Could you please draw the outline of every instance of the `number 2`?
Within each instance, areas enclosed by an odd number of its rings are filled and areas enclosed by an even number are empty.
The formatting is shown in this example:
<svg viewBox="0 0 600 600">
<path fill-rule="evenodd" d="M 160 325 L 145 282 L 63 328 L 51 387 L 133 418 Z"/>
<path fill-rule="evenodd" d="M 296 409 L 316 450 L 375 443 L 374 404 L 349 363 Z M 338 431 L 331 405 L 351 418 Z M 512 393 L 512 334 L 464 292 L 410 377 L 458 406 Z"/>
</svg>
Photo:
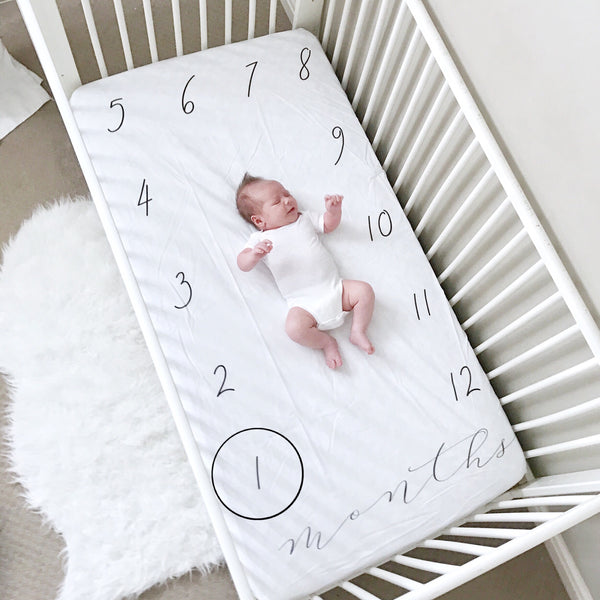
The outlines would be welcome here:
<svg viewBox="0 0 600 600">
<path fill-rule="evenodd" d="M 217 394 L 217 398 L 222 394 L 229 391 L 235 391 L 235 389 L 233 388 L 224 388 L 227 376 L 227 371 L 225 366 L 220 364 L 215 369 L 213 373 L 215 376 L 219 369 L 223 369 L 223 377 L 219 390 Z"/>
</svg>

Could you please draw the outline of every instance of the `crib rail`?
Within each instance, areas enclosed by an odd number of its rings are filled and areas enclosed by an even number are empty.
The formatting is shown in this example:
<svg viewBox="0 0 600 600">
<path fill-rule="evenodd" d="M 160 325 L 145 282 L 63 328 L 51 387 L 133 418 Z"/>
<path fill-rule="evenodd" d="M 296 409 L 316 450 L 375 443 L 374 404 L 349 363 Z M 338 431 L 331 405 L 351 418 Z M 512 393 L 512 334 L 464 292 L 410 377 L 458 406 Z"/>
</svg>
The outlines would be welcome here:
<svg viewBox="0 0 600 600">
<path fill-rule="evenodd" d="M 132 0 L 116 0 L 101 3 L 88 0 L 79 0 L 79 4 L 58 0 L 57 4 L 68 39 L 88 49 L 77 53 L 75 73 L 83 83 L 172 57 L 290 28 L 293 20 L 297 26 L 314 27 L 313 23 L 319 16 L 320 2 L 313 2 L 303 10 L 296 8 L 295 19 L 289 2 L 274 0 L 248 0 L 236 3 L 234 12 L 233 0 L 173 0 L 166 2 L 141 1 L 141 6 Z M 67 96 L 81 83 L 76 83 L 67 90 Z"/>
</svg>

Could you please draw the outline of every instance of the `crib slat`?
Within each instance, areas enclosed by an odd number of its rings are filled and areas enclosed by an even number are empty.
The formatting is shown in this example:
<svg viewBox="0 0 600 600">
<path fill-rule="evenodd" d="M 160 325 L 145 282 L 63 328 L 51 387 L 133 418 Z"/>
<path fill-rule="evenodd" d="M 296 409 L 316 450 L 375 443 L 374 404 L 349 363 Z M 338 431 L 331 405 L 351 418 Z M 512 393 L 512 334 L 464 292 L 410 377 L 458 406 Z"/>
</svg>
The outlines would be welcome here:
<svg viewBox="0 0 600 600">
<path fill-rule="evenodd" d="M 420 128 L 419 132 L 407 154 L 401 169 L 394 183 L 393 188 L 394 192 L 398 193 L 399 189 L 403 182 L 407 172 L 415 158 L 417 153 L 421 146 L 433 122 L 439 111 L 449 89 L 448 83 L 444 80 L 438 92 L 437 96 Z"/>
<path fill-rule="evenodd" d="M 354 30 L 354 34 L 350 43 L 350 47 L 348 57 L 345 65 L 341 83 L 344 90 L 346 90 L 351 72 L 360 44 L 360 33 L 363 27 L 367 13 L 372 7 L 368 2 L 361 2 L 360 6 L 359 15 L 358 15 Z"/>
<path fill-rule="evenodd" d="M 336 0 L 330 0 L 326 17 L 325 22 L 322 39 L 322 46 L 326 52 L 327 51 L 333 23 L 333 17 L 335 10 L 336 4 Z"/>
<path fill-rule="evenodd" d="M 476 285 L 489 274 L 493 272 L 496 268 L 523 240 L 527 239 L 527 233 L 525 229 L 522 229 L 501 249 L 456 292 L 449 301 L 451 306 L 455 305 Z"/>
<path fill-rule="evenodd" d="M 378 104 L 383 93 L 382 89 L 386 78 L 389 74 L 391 61 L 399 45 L 400 30 L 402 25 L 404 15 L 406 14 L 407 8 L 405 0 L 403 0 L 397 13 L 393 28 L 389 38 L 386 43 L 384 55 L 379 65 L 375 81 L 362 122 L 363 129 L 367 129 L 369 125 L 371 117 L 375 108 Z"/>
<path fill-rule="evenodd" d="M 460 567 L 459 566 L 440 562 L 415 558 L 403 555 L 397 555 L 392 560 L 398 564 L 433 573 L 443 574 L 448 573 Z"/>
<path fill-rule="evenodd" d="M 276 29 L 276 24 L 277 6 L 278 0 L 270 0 L 269 27 L 269 34 L 275 33 Z"/>
<path fill-rule="evenodd" d="M 463 217 L 471 207 L 488 184 L 494 175 L 493 169 L 490 167 L 460 206 L 443 229 L 427 252 L 426 255 L 429 260 L 433 257 L 439 248 L 450 234 L 462 221 Z"/>
<path fill-rule="evenodd" d="M 516 367 L 550 349 L 579 333 L 579 329 L 576 324 L 568 328 L 526 351 L 489 372 L 487 375 L 490 380 L 495 378 L 515 367 Z"/>
<path fill-rule="evenodd" d="M 510 200 L 505 198 L 477 232 L 438 277 L 438 282 L 443 283 L 449 277 L 469 254 L 476 247 L 485 239 L 496 224 L 503 216 L 505 211 L 510 207 Z"/>
<path fill-rule="evenodd" d="M 524 451 L 524 455 L 528 459 L 552 454 L 581 449 L 598 445 L 600 445 L 600 434 L 589 436 L 573 440 Z"/>
<path fill-rule="evenodd" d="M 176 49 L 176 53 L 178 57 L 183 55 L 182 28 L 181 27 L 181 21 L 180 0 L 172 0 L 173 22 L 175 39 Z"/>
<path fill-rule="evenodd" d="M 373 62 L 380 44 L 386 20 L 386 16 L 389 11 L 389 5 L 391 0 L 384 0 L 379 4 L 375 27 L 368 46 L 365 62 L 363 67 L 360 72 L 359 79 L 356 90 L 352 99 L 352 108 L 356 111 L 369 76 L 373 69 Z"/>
<path fill-rule="evenodd" d="M 200 18 L 201 50 L 204 50 L 208 48 L 208 39 L 207 16 L 207 7 L 206 0 L 200 0 Z"/>
<path fill-rule="evenodd" d="M 347 32 L 350 13 L 350 9 L 352 5 L 352 0 L 345 0 L 341 21 L 339 27 L 337 37 L 335 42 L 332 60 L 332 66 L 336 71 L 339 60 L 346 32 Z"/>
<path fill-rule="evenodd" d="M 119 32 L 121 38 L 121 42 L 124 53 L 127 69 L 130 70 L 134 67 L 130 44 L 126 24 L 122 2 L 122 0 L 115 0 L 113 1 Z"/>
<path fill-rule="evenodd" d="M 407 577 L 379 568 L 372 568 L 367 571 L 367 573 L 377 578 L 388 582 L 408 590 L 414 590 L 423 586 L 423 584 Z"/>
<path fill-rule="evenodd" d="M 340 587 L 361 600 L 381 600 L 381 599 L 367 591 L 361 588 L 355 584 L 350 582 L 345 582 L 339 585 Z"/>
<path fill-rule="evenodd" d="M 225 3 L 225 44 L 230 44 L 232 40 L 232 22 L 233 18 L 232 11 L 232 0 L 226 0 Z"/>
<path fill-rule="evenodd" d="M 143 0 L 143 7 L 148 39 L 150 49 L 151 59 L 153 63 L 158 62 L 158 56 L 155 33 L 152 11 L 150 0 Z"/>
<path fill-rule="evenodd" d="M 598 364 L 594 357 L 572 367 L 559 372 L 553 375 L 500 398 L 501 405 L 506 405 L 514 401 L 534 393 L 548 388 L 590 370 L 598 367 Z"/>
<path fill-rule="evenodd" d="M 478 345 L 474 349 L 476 356 L 486 350 L 494 344 L 503 339 L 515 331 L 524 326 L 553 305 L 562 300 L 561 292 L 556 292 L 525 313 Z"/>
<path fill-rule="evenodd" d="M 421 98 L 426 83 L 435 63 L 434 57 L 430 54 L 423 69 L 422 70 L 416 85 L 401 121 L 397 129 L 389 149 L 386 157 L 383 162 L 383 167 L 386 172 L 397 151 L 399 145 L 404 140 L 406 128 L 413 123 L 413 114 L 418 105 L 418 102 Z"/>
<path fill-rule="evenodd" d="M 513 523 L 542 523 L 553 519 L 564 514 L 562 511 L 545 511 L 543 512 L 526 512 L 504 513 L 485 513 L 474 515 L 467 520 L 470 522 L 483 522 L 496 523 L 500 522 Z"/>
<path fill-rule="evenodd" d="M 89 0 L 81 0 L 81 3 L 87 27 L 89 32 L 94 53 L 99 70 L 102 78 L 107 77 L 108 73 L 100 43 L 91 7 Z"/>
<path fill-rule="evenodd" d="M 408 216 L 416 202 L 421 189 L 430 179 L 430 175 L 436 164 L 438 159 L 442 156 L 449 142 L 453 139 L 457 129 L 463 123 L 464 116 L 459 108 L 452 121 L 444 133 L 436 148 L 429 159 L 407 201 L 404 207 L 404 213 Z"/>
<path fill-rule="evenodd" d="M 550 496 L 546 497 L 542 496 L 497 501 L 485 507 L 489 510 L 517 508 L 536 508 L 548 506 L 574 506 L 592 499 L 595 495 L 585 494 L 580 494 L 576 495 L 568 495 Z"/>
<path fill-rule="evenodd" d="M 419 30 L 415 27 L 405 54 L 404 54 L 400 68 L 394 77 L 394 84 L 391 91 L 387 96 L 387 100 L 372 143 L 373 149 L 377 151 L 383 135 L 388 131 L 389 121 L 398 104 L 400 94 L 404 92 L 405 86 L 405 78 L 409 68 L 414 63 L 414 59 L 421 36 Z"/>
<path fill-rule="evenodd" d="M 247 39 L 253 39 L 255 36 L 256 9 L 256 0 L 250 0 L 249 5 L 248 29 Z"/>
<path fill-rule="evenodd" d="M 417 547 L 438 549 L 469 554 L 477 556 L 482 556 L 494 550 L 494 548 L 490 546 L 460 542 L 457 542 L 445 540 L 434 539 L 432 540 L 426 540 Z"/>
<path fill-rule="evenodd" d="M 541 259 L 530 267 L 497 295 L 462 324 L 462 326 L 465 331 L 496 307 L 507 299 L 511 295 L 520 289 L 528 281 L 534 277 L 537 273 L 543 269 L 545 265 Z"/>
<path fill-rule="evenodd" d="M 480 526 L 478 527 L 452 527 L 444 531 L 444 535 L 459 537 L 494 539 L 502 539 L 507 540 L 514 539 L 529 532 L 528 528 L 522 528 L 516 529 Z"/>
<path fill-rule="evenodd" d="M 580 416 L 592 411 L 600 410 L 600 397 L 569 408 L 559 411 L 546 416 L 519 423 L 513 425 L 513 431 L 517 432 L 531 429 L 563 421 Z"/>
<path fill-rule="evenodd" d="M 415 233 L 419 238 L 431 217 L 444 195 L 454 182 L 458 176 L 462 173 L 464 168 L 472 157 L 475 152 L 479 147 L 477 139 L 473 139 L 461 157 L 456 163 L 435 195 L 428 206 L 415 229 Z"/>
</svg>

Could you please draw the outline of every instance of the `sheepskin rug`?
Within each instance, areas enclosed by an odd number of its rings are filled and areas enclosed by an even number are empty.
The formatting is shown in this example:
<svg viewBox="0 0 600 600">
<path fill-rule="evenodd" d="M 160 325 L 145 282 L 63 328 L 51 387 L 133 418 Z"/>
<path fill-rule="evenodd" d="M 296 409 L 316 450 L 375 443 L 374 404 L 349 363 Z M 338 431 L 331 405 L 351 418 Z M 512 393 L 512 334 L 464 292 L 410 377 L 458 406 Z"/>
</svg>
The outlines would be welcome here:
<svg viewBox="0 0 600 600">
<path fill-rule="evenodd" d="M 0 370 L 8 376 L 10 400 L 8 437 L 15 479 L 25 487 L 27 504 L 46 518 L 65 539 L 65 580 L 57 596 L 61 600 L 111 600 L 140 593 L 155 584 L 195 568 L 207 570 L 222 561 L 221 553 L 178 437 L 156 375 L 92 202 L 84 198 L 62 199 L 54 205 L 37 211 L 5 248 L 0 276 Z"/>
</svg>

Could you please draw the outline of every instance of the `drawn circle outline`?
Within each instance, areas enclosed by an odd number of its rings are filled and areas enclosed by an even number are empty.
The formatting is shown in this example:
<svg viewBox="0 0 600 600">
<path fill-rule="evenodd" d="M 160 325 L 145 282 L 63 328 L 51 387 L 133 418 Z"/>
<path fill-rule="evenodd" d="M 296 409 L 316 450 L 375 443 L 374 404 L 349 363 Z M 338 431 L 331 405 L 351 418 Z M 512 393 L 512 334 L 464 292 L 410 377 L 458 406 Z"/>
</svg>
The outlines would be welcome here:
<svg viewBox="0 0 600 600">
<path fill-rule="evenodd" d="M 225 508 L 235 515 L 246 520 L 259 521 L 272 519 L 280 515 L 289 509 L 295 502 L 299 496 L 303 486 L 304 480 L 304 465 L 300 454 L 294 444 L 284 435 L 272 429 L 261 427 L 251 427 L 239 431 L 228 437 L 218 448 L 213 459 L 211 467 L 211 481 L 214 492 L 221 503 Z M 272 515 L 261 517 L 250 517 L 237 512 L 228 506 L 222 499 L 218 492 L 215 484 L 214 475 L 215 462 L 222 448 L 234 437 L 249 431 L 266 431 L 277 435 L 284 439 L 292 448 L 297 455 L 300 465 L 301 472 L 300 483 L 296 494 L 288 505 L 280 511 Z"/>
</svg>

